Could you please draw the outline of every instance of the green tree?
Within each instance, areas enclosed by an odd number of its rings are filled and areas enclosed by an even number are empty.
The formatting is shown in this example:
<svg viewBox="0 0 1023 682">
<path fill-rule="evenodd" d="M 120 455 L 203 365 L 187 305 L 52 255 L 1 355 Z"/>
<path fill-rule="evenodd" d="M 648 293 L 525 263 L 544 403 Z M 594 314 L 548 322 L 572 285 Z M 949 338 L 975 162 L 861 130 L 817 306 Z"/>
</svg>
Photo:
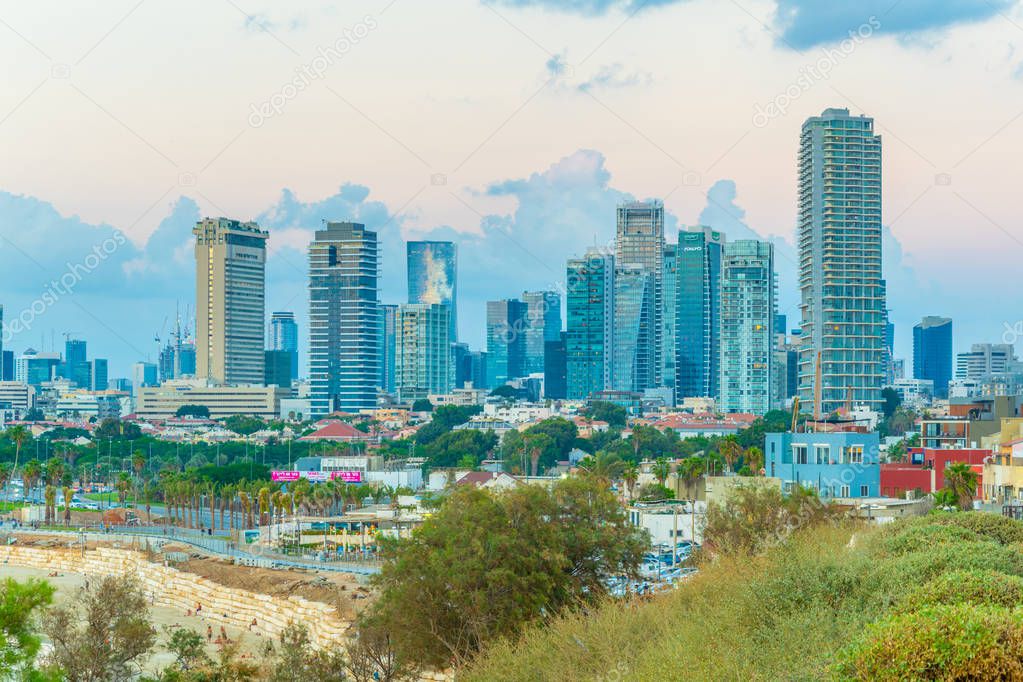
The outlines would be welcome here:
<svg viewBox="0 0 1023 682">
<path fill-rule="evenodd" d="M 468 422 L 470 418 L 482 411 L 482 406 L 467 406 L 443 405 L 438 407 L 433 411 L 431 421 L 420 428 L 416 433 L 416 442 L 421 445 L 429 444 L 446 433 L 451 432 L 454 427 Z"/>
<path fill-rule="evenodd" d="M 883 399 L 882 410 L 883 417 L 887 419 L 891 418 L 894 414 L 896 410 L 902 403 L 899 393 L 890 387 L 883 388 L 881 394 Z"/>
<path fill-rule="evenodd" d="M 197 405 L 187 404 L 179 407 L 175 413 L 177 417 L 193 417 L 207 419 L 210 417 L 210 411 L 208 407 L 203 405 Z"/>
<path fill-rule="evenodd" d="M 681 460 L 677 468 L 677 472 L 680 480 L 686 487 L 686 497 L 689 499 L 696 499 L 696 484 L 706 473 L 706 462 L 704 458 L 699 456 L 691 456 Z"/>
<path fill-rule="evenodd" d="M 584 458 L 579 465 L 584 472 L 608 485 L 621 478 L 627 465 L 620 457 L 615 454 L 602 451 L 593 456 Z"/>
<path fill-rule="evenodd" d="M 554 417 L 542 421 L 528 428 L 524 434 L 545 434 L 553 440 L 554 457 L 560 459 L 566 458 L 573 447 L 578 435 L 578 429 L 572 421 L 559 417 Z"/>
<path fill-rule="evenodd" d="M 621 429 L 625 427 L 627 422 L 627 412 L 625 408 L 616 404 L 604 401 L 592 401 L 586 410 L 586 415 L 592 419 L 607 422 L 611 428 Z"/>
<path fill-rule="evenodd" d="M 175 668 L 182 671 L 188 671 L 207 666 L 211 661 L 206 653 L 204 639 L 198 632 L 190 628 L 180 628 L 172 630 L 168 629 L 169 637 L 166 648 L 175 655 Z"/>
<path fill-rule="evenodd" d="M 978 475 L 969 464 L 960 462 L 947 465 L 944 471 L 945 486 L 955 495 L 959 509 L 968 510 L 972 509 L 972 503 L 977 491 L 978 481 Z"/>
<path fill-rule="evenodd" d="M 433 412 L 433 405 L 430 400 L 425 398 L 415 400 L 411 408 L 413 412 Z"/>
<path fill-rule="evenodd" d="M 149 620 L 148 603 L 136 578 L 129 575 L 124 577 L 109 576 L 99 580 L 93 589 L 83 589 L 76 598 L 51 608 L 43 617 L 43 630 L 54 647 L 48 661 L 51 667 L 69 682 L 90 682 L 123 681 L 135 679 L 155 642 L 156 634 Z"/>
<path fill-rule="evenodd" d="M 7 428 L 4 434 L 7 439 L 14 443 L 15 447 L 15 451 L 14 464 L 12 470 L 12 475 L 16 475 L 20 453 L 23 446 L 32 436 L 26 427 L 22 425 L 16 425 Z M 26 485 L 25 492 L 29 491 Z"/>
<path fill-rule="evenodd" d="M 37 633 L 39 612 L 52 603 L 54 588 L 44 581 L 31 579 L 25 582 L 19 582 L 7 577 L 0 586 L 0 679 L 11 680 L 32 680 L 41 679 L 34 670 L 35 661 L 41 645 L 41 640 Z"/>
<path fill-rule="evenodd" d="M 659 457 L 654 463 L 651 468 L 651 472 L 661 486 L 664 487 L 667 479 L 671 473 L 671 464 L 667 458 L 663 457 Z"/>
</svg>

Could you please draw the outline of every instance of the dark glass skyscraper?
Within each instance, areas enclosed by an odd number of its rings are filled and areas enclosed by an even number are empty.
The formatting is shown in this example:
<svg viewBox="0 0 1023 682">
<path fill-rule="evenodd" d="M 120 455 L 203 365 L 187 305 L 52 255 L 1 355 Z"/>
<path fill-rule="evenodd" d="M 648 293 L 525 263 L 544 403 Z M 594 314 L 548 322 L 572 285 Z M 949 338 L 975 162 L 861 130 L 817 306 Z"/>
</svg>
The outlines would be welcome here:
<svg viewBox="0 0 1023 682">
<path fill-rule="evenodd" d="M 725 239 L 723 234 L 706 227 L 694 227 L 687 231 L 680 231 L 677 250 L 677 278 L 675 287 L 676 333 L 675 345 L 676 363 L 676 398 L 691 397 L 718 397 L 720 358 L 721 263 Z"/>
<path fill-rule="evenodd" d="M 381 371 L 380 386 L 385 392 L 393 394 L 397 389 L 396 377 L 397 337 L 397 314 L 398 306 L 393 304 L 383 304 L 381 308 L 381 322 L 382 326 L 381 341 Z"/>
<path fill-rule="evenodd" d="M 487 377 L 490 387 L 498 387 L 510 380 L 524 376 L 527 320 L 526 322 L 527 307 L 525 303 L 517 299 L 507 299 L 487 302 Z"/>
<path fill-rule="evenodd" d="M 290 375 L 292 380 L 299 378 L 299 339 L 297 323 L 293 312 L 280 311 L 272 313 L 268 329 L 268 350 L 286 352 L 290 354 Z"/>
<path fill-rule="evenodd" d="M 934 381 L 935 397 L 947 397 L 948 385 L 952 377 L 953 355 L 952 328 L 952 319 L 934 316 L 925 316 L 913 329 L 913 368 L 914 378 Z"/>
<path fill-rule="evenodd" d="M 586 399 L 593 393 L 610 389 L 612 380 L 614 315 L 614 283 L 615 261 L 613 255 L 593 248 L 581 258 L 570 259 L 567 264 L 567 331 L 566 335 L 567 397 L 571 399 Z"/>
<path fill-rule="evenodd" d="M 453 242 L 441 241 L 408 241 L 407 249 L 408 304 L 442 304 L 450 306 L 450 334 L 452 343 L 457 340 L 457 247 Z"/>
<path fill-rule="evenodd" d="M 558 340 L 545 342 L 544 367 L 544 397 L 548 399 L 563 399 L 567 397 L 567 365 L 566 346 L 567 332 L 560 332 Z"/>
<path fill-rule="evenodd" d="M 312 415 L 319 416 L 338 410 L 353 412 L 376 407 L 381 375 L 381 310 L 378 297 L 379 259 L 377 235 L 361 224 L 348 222 L 327 222 L 324 229 L 316 231 L 309 248 L 310 288 L 310 394 Z"/>
<path fill-rule="evenodd" d="M 559 340 L 561 331 L 561 299 L 558 293 L 551 291 L 523 292 L 522 299 L 527 307 L 527 314 L 525 334 L 525 375 L 544 372 L 544 363 L 545 343 Z"/>
</svg>

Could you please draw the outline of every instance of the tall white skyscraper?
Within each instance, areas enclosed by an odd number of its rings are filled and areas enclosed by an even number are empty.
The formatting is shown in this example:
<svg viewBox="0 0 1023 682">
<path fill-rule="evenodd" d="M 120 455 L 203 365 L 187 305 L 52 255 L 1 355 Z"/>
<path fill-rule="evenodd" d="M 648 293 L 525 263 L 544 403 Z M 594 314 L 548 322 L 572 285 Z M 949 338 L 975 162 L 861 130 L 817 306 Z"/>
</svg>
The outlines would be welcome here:
<svg viewBox="0 0 1023 682">
<path fill-rule="evenodd" d="M 886 315 L 885 288 L 882 273 L 881 181 L 882 139 L 874 133 L 873 118 L 851 115 L 847 109 L 827 109 L 819 116 L 808 118 L 802 127 L 799 154 L 798 238 L 802 325 L 799 365 L 799 394 L 803 403 L 822 416 L 841 408 L 848 399 L 880 410 L 886 369 L 885 332 Z"/>
<path fill-rule="evenodd" d="M 615 248 L 615 267 L 643 266 L 650 275 L 652 281 L 653 307 L 649 320 L 653 359 L 653 371 L 646 385 L 638 386 L 635 391 L 662 385 L 661 374 L 663 370 L 663 327 L 662 323 L 663 303 L 664 233 L 664 208 L 662 202 L 656 200 L 647 202 L 627 202 L 618 206 Z"/>
</svg>

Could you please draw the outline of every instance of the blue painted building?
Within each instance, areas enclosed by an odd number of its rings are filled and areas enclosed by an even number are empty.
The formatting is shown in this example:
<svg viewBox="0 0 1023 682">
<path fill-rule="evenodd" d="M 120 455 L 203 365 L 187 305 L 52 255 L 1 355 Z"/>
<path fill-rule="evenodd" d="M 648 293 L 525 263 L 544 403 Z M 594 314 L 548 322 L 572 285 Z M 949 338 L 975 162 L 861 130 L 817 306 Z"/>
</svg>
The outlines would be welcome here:
<svg viewBox="0 0 1023 682">
<path fill-rule="evenodd" d="M 784 490 L 788 490 L 798 484 L 815 489 L 822 498 L 863 498 L 880 496 L 879 438 L 877 433 L 834 432 L 830 433 L 771 433 L 766 436 L 765 467 L 767 476 L 781 478 Z"/>
</svg>

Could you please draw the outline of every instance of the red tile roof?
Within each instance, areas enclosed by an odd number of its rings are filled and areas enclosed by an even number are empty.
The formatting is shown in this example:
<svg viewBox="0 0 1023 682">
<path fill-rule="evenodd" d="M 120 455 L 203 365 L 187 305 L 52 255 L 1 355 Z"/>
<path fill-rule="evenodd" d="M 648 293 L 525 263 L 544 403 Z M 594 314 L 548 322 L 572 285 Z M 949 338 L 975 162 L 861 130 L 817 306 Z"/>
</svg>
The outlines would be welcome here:
<svg viewBox="0 0 1023 682">
<path fill-rule="evenodd" d="M 330 421 L 316 431 L 299 439 L 303 441 L 326 440 L 346 441 L 353 440 L 368 440 L 373 438 L 372 435 L 361 431 L 346 422 L 338 421 Z"/>
</svg>

